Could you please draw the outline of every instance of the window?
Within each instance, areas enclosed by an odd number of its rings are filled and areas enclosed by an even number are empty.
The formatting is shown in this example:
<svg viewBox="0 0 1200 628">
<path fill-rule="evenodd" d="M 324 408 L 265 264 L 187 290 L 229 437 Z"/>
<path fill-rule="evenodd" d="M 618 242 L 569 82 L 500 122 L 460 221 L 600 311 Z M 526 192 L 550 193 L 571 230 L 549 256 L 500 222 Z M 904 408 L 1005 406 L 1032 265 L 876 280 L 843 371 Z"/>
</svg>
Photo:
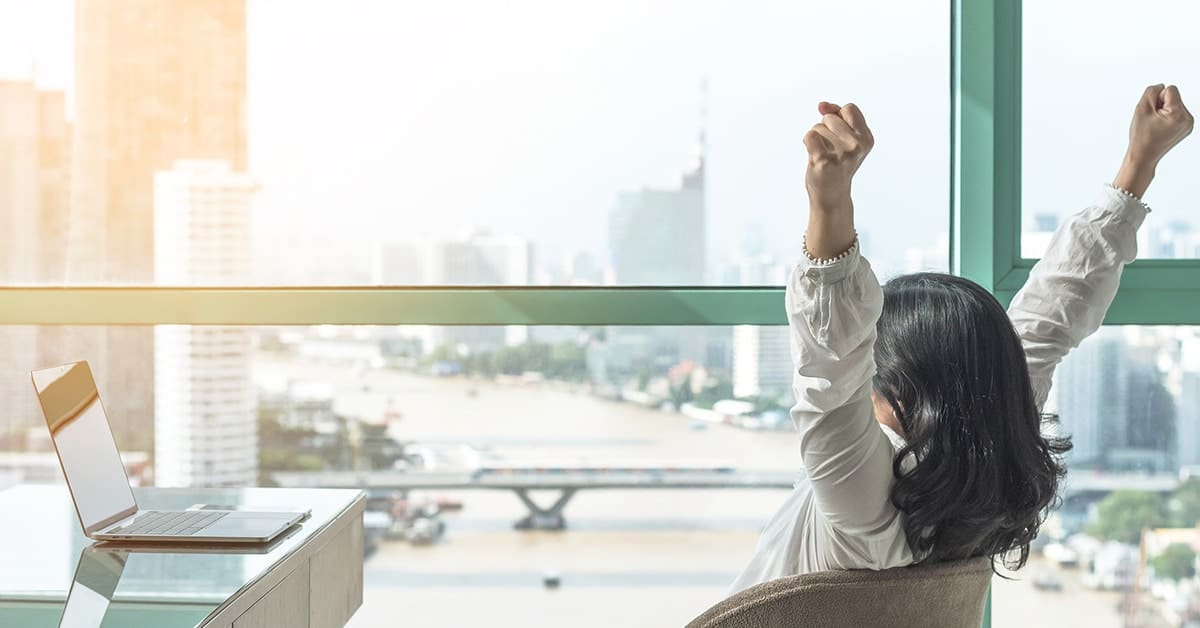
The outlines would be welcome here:
<svg viewBox="0 0 1200 628">
<path fill-rule="evenodd" d="M 132 8 L 78 6 L 65 0 L 36 3 L 8 0 L 0 21 L 12 25 L 12 37 L 0 37 L 6 119 L 23 132 L 1 159 L 5 208 L 0 275 L 12 285 L 776 285 L 797 256 L 806 203 L 802 136 L 815 119 L 819 99 L 861 102 L 880 140 L 857 189 L 861 235 L 881 274 L 948 267 L 947 102 L 944 97 L 949 5 L 940 0 L 898 4 L 878 1 L 820 9 L 777 2 L 562 3 L 533 0 L 509 4 L 462 0 L 429 7 L 417 2 L 225 2 L 185 8 L 161 2 L 134 20 Z M 215 25 L 183 45 L 161 39 L 160 33 L 201 23 Z M 844 46 L 843 34 L 823 21 L 850 21 L 867 46 Z M 159 54 L 178 44 L 184 55 Z"/>
<path fill-rule="evenodd" d="M 1061 504 L 1047 522 L 1026 568 L 1012 581 L 994 580 L 995 626 L 1126 625 L 1154 625 L 1188 607 L 1188 574 L 1195 572 L 1189 559 L 1200 546 L 1200 478 L 1200 327 L 1109 326 L 1085 341 L 1060 365 L 1046 410 L 1059 414 L 1059 430 L 1074 439 Z"/>
<path fill-rule="evenodd" d="M 213 364 L 185 338 L 228 334 L 227 328 L 163 326 L 143 331 L 155 339 L 154 386 L 148 389 L 108 367 L 95 369 L 104 403 L 135 482 L 165 485 L 334 485 L 365 472 L 394 490 L 372 489 L 367 518 L 372 552 L 366 562 L 366 602 L 355 618 L 357 625 L 384 625 L 401 602 L 417 624 L 472 625 L 479 617 L 533 605 L 546 625 L 563 625 L 584 607 L 607 619 L 614 598 L 638 605 L 658 625 L 679 625 L 719 598 L 754 549 L 760 525 L 780 504 L 800 470 L 796 437 L 789 415 L 791 370 L 786 326 L 423 327 L 335 326 L 240 328 L 244 341 L 237 357 Z M 22 366 L 6 362 L 0 380 L 14 385 L 0 395 L 9 404 L 0 413 L 0 450 L 23 453 L 0 463 L 8 482 L 45 480 L 57 468 Z M 547 489 L 528 495 L 544 512 L 538 526 L 555 527 L 554 516 L 565 516 L 567 534 L 512 530 L 533 513 L 512 490 L 448 490 L 399 492 L 412 473 L 457 477 L 468 486 L 478 475 L 537 477 Z M 406 513 L 428 502 L 443 502 L 446 533 L 433 547 L 417 547 L 403 539 Z M 579 490 L 559 514 L 549 507 L 562 495 L 556 485 L 599 479 L 632 485 L 654 483 L 655 489 Z M 230 369 L 234 360 L 245 374 L 234 388 L 210 389 L 200 376 Z M 0 327 L 0 340 L 40 348 L 37 327 Z M 541 578 L 548 569 L 561 573 L 566 591 L 545 592 Z M 713 483 L 713 489 L 672 489 L 679 480 Z M 55 327 L 62 334 L 97 331 L 91 328 Z M 754 476 L 749 489 L 722 487 Z"/>
<path fill-rule="evenodd" d="M 1022 257 L 1040 257 L 1048 235 L 1059 222 L 1096 198 L 1100 184 L 1111 181 L 1124 155 L 1133 108 L 1146 85 L 1158 82 L 1179 84 L 1186 103 L 1196 101 L 1195 66 L 1188 61 L 1200 54 L 1200 46 L 1188 27 L 1200 16 L 1200 7 L 1176 0 L 1139 2 L 1061 0 L 1054 2 L 1027 2 L 1023 4 L 1022 122 Z M 1200 162 L 1200 145 L 1192 141 L 1181 144 L 1162 162 L 1146 199 L 1155 210 L 1140 233 L 1139 254 L 1141 258 L 1195 258 L 1200 256 L 1200 237 L 1189 182 Z"/>
<path fill-rule="evenodd" d="M 1022 3 L 1018 0 L 844 4 L 821 10 L 820 19 L 853 24 L 866 46 L 845 49 L 843 32 L 827 26 L 803 3 L 442 4 L 433 9 L 409 3 L 252 2 L 216 15 L 219 29 L 197 44 L 212 71 L 196 74 L 211 102 L 167 85 L 134 93 L 130 82 L 101 85 L 73 58 L 96 64 L 106 40 L 127 44 L 112 66 L 158 76 L 132 37 L 95 37 L 70 2 L 0 2 L 0 121 L 0 163 L 0 323 L 64 323 L 66 327 L 4 328 L 5 355 L 48 357 L 43 345 L 101 356 L 112 389 L 157 396 L 169 378 L 154 374 L 158 330 L 168 325 L 253 325 L 255 368 L 274 350 L 296 363 L 349 360 L 331 347 L 366 329 L 385 329 L 379 353 L 415 369 L 427 350 L 393 325 L 444 324 L 469 336 L 464 362 L 485 354 L 473 345 L 518 346 L 542 332 L 601 328 L 675 338 L 679 347 L 716 333 L 733 343 L 782 322 L 776 286 L 792 258 L 803 211 L 801 136 L 814 100 L 853 98 L 862 104 L 880 139 L 856 192 L 865 248 L 882 276 L 948 265 L 1007 299 L 1019 288 L 1050 227 L 1086 204 L 1117 167 L 1132 101 L 1147 81 L 1174 81 L 1191 100 L 1188 60 L 1197 57 L 1189 2 Z M 1185 186 L 1199 154 L 1194 137 L 1165 160 L 1147 199 L 1155 208 L 1107 321 L 1111 325 L 1064 365 L 1057 393 L 1058 413 L 1076 438 L 1075 477 L 1112 476 L 1181 483 L 1191 474 L 1191 345 L 1200 310 L 1197 244 Z M 462 590 L 517 612 L 535 603 L 551 617 L 559 601 L 521 583 L 545 568 L 588 573 L 588 587 L 635 582 L 619 596 L 675 620 L 744 556 L 709 532 L 672 530 L 652 543 L 665 570 L 648 576 L 617 569 L 633 560 L 630 532 L 611 522 L 545 540 L 519 574 L 503 566 L 458 581 L 444 562 L 419 572 L 367 567 L 373 595 L 420 593 L 431 615 L 458 608 Z M 1070 623 L 1084 616 L 1111 623 L 1165 606 L 1149 596 L 1090 592 L 1044 604 L 1057 572 L 1046 562 L 1080 548 L 1041 548 L 1023 583 L 997 583 L 997 625 Z M 85 92 L 192 113 L 184 132 L 200 154 L 175 154 L 160 139 L 165 124 L 144 111 L 132 114 L 119 144 L 73 142 L 89 128 Z M 115 190 L 70 164 L 88 162 L 92 150 L 132 161 L 151 154 L 163 160 Z M 1148 573 L 1187 572 L 1181 541 L 1168 534 L 1148 537 Z M 777 502 L 765 492 L 721 493 L 712 503 L 737 503 L 746 538 Z M 507 526 L 525 511 L 507 495 L 471 496 L 498 514 L 478 529 L 509 541 Z M 656 499 L 640 492 L 628 499 L 584 494 L 571 503 L 583 520 Z M 651 350 L 648 369 L 735 356 L 703 343 L 702 353 Z M 1069 501 L 1055 519 L 1064 530 L 1102 515 L 1102 499 L 1091 508 Z M 621 549 L 571 565 L 545 565 L 550 550 L 589 553 L 616 538 Z M 305 400 L 287 405 L 285 428 L 317 420 L 324 406 Z M 1160 493 L 1169 525 L 1191 497 L 1183 484 Z M 234 420 L 196 438 L 245 446 Z M 99 210 L 137 214 L 125 229 L 97 230 Z M 1109 507 L 1151 513 L 1133 522 L 1156 522 L 1154 496 Z M 203 395 L 237 395 L 239 379 L 220 376 Z M 701 558 L 671 549 L 684 538 L 712 549 Z M 1127 578 L 1128 556 L 1117 549 L 1101 558 Z M 195 18 L 187 10 L 149 15 L 154 25 Z M 291 332 L 320 350 L 290 356 Z M 537 404 L 569 391 L 542 380 Z M 947 56 L 955 62 L 949 107 L 943 97 Z M 1086 106 L 1066 117 L 1059 111 L 1087 90 Z M 221 285 L 214 291 L 147 287 Z M 667 584 L 686 571 L 693 579 L 683 588 Z M 203 458 L 212 469 L 238 456 Z M 819 55 L 838 48 L 836 68 Z M 120 350 L 143 360 L 110 360 Z M 18 286 L 69 286 L 63 292 Z M 135 449 L 158 448 L 128 436 Z M 343 45 L 299 46 L 314 39 Z M 321 445 L 315 436 L 294 451 Z M 1013 616 L 1034 607 L 1041 616 Z"/>
</svg>

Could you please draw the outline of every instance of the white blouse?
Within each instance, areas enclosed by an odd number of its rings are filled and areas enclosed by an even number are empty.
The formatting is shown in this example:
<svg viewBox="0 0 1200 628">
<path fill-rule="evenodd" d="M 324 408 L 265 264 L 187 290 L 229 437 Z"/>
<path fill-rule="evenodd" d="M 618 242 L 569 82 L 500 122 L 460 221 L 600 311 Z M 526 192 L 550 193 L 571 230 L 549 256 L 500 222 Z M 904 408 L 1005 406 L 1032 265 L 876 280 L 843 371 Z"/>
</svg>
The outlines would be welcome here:
<svg viewBox="0 0 1200 628">
<path fill-rule="evenodd" d="M 731 593 L 774 578 L 829 569 L 886 569 L 918 562 L 906 540 L 902 515 L 889 500 L 893 481 L 892 462 L 904 440 L 875 420 L 871 395 L 875 364 L 873 350 L 883 297 L 876 275 L 856 247 L 843 257 L 833 262 L 801 261 L 790 275 L 786 295 L 794 369 L 793 386 L 796 402 L 790 413 L 799 434 L 801 460 L 806 473 L 765 528 L 750 563 L 732 585 Z M 1098 329 L 1118 287 L 1122 268 L 1136 257 L 1136 234 L 1149 209 L 1130 195 L 1106 186 L 1101 200 L 1062 224 L 1008 311 L 1025 350 L 1037 405 L 1040 409 L 1047 399 L 1054 369 L 1069 351 Z"/>
</svg>

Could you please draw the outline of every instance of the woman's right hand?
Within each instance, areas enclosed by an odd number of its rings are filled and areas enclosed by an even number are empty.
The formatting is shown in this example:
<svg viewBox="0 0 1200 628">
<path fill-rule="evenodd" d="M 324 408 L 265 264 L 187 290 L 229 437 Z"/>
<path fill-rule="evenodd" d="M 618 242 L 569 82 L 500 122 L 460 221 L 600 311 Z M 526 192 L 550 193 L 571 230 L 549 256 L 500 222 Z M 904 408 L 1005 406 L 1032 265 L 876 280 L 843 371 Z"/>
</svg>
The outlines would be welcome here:
<svg viewBox="0 0 1200 628">
<path fill-rule="evenodd" d="M 1165 86 L 1158 84 L 1147 88 L 1137 106 L 1130 126 L 1129 152 L 1132 157 L 1152 163 L 1156 163 L 1193 130 L 1194 118 L 1184 104 L 1176 85 Z"/>
<path fill-rule="evenodd" d="M 1120 171 L 1113 184 L 1141 198 L 1153 178 L 1158 162 L 1176 145 L 1191 133 L 1194 125 L 1194 118 L 1184 104 L 1177 87 L 1158 84 L 1147 88 L 1136 107 L 1130 127 L 1128 149 Z"/>
</svg>

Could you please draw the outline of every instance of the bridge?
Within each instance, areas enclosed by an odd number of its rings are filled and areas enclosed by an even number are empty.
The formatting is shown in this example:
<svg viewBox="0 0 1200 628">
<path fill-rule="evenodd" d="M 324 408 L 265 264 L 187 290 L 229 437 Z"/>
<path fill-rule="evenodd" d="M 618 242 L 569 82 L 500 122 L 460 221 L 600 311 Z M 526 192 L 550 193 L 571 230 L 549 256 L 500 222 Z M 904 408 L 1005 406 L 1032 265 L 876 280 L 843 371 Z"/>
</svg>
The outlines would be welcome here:
<svg viewBox="0 0 1200 628">
<path fill-rule="evenodd" d="M 742 471 L 720 472 L 678 470 L 644 471 L 614 471 L 599 473 L 578 473 L 555 471 L 515 474 L 483 474 L 465 471 L 436 472 L 379 470 L 375 471 L 278 472 L 272 475 L 279 486 L 301 488 L 356 488 L 365 490 L 370 496 L 385 497 L 399 490 L 512 490 L 530 512 L 515 524 L 516 529 L 562 529 L 566 527 L 564 509 L 579 490 L 621 489 L 791 489 L 802 473 L 770 471 Z M 537 490 L 558 491 L 558 495 L 549 506 L 543 506 L 534 501 L 529 492 Z"/>
<path fill-rule="evenodd" d="M 515 474 L 489 473 L 482 474 L 477 471 L 408 471 L 388 470 L 366 471 L 279 472 L 272 475 L 279 486 L 299 488 L 355 488 L 364 490 L 372 497 L 386 497 L 397 491 L 420 490 L 512 490 L 530 512 L 514 525 L 519 529 L 565 529 L 564 509 L 575 494 L 582 490 L 707 489 L 791 489 L 803 476 L 802 472 L 761 471 L 731 469 L 727 471 L 652 469 L 597 472 L 580 469 L 536 471 Z M 1182 481 L 1175 473 L 1142 474 L 1078 471 L 1069 473 L 1060 493 L 1063 499 L 1102 495 L 1118 490 L 1131 490 L 1167 493 L 1176 489 Z M 547 507 L 539 504 L 530 496 L 530 491 L 557 491 L 558 495 Z"/>
<path fill-rule="evenodd" d="M 1074 471 L 1068 472 L 1064 485 L 1064 492 L 1072 494 L 1081 493 L 1106 493 L 1118 490 L 1127 490 L 1157 492 L 1172 492 L 1183 482 L 1177 473 L 1118 473 L 1094 471 Z"/>
</svg>

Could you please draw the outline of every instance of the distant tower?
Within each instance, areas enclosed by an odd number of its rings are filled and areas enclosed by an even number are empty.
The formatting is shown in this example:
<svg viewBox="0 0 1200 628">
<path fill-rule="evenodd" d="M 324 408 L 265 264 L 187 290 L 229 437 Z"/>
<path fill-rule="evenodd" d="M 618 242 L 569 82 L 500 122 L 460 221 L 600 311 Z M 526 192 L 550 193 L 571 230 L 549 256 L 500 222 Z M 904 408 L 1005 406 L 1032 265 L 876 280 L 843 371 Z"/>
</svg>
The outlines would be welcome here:
<svg viewBox="0 0 1200 628">
<path fill-rule="evenodd" d="M 177 159 L 216 159 L 228 162 L 234 171 L 244 171 L 247 159 L 246 106 L 246 0 L 75 0 L 75 120 L 69 231 L 66 240 L 65 280 L 72 284 L 148 284 L 154 280 L 154 173 L 171 169 Z M 152 409 L 154 405 L 153 330 L 142 325 L 65 329 L 56 360 L 90 359 L 119 445 L 125 451 L 148 450 L 154 441 Z"/>
<path fill-rule="evenodd" d="M 740 325 L 733 328 L 733 391 L 736 398 L 760 396 L 782 397 L 789 391 L 792 381 L 792 363 L 789 346 L 789 330 L 787 326 L 762 326 Z"/>
<path fill-rule="evenodd" d="M 164 486 L 249 486 L 257 484 L 257 402 L 252 370 L 252 340 L 248 329 L 239 327 L 162 325 L 155 327 L 155 462 L 156 484 Z M 247 276 L 251 268 L 251 199 L 258 186 L 249 175 L 233 171 L 222 161 L 181 161 L 171 170 L 157 174 L 155 185 L 155 280 L 166 285 L 229 285 Z"/>
<path fill-rule="evenodd" d="M 618 285 L 699 285 L 705 283 L 707 266 L 706 245 L 706 209 L 705 190 L 707 137 L 706 128 L 707 106 L 707 83 L 702 81 L 699 129 L 691 160 L 682 174 L 678 186 L 664 189 L 645 187 L 638 191 L 621 193 L 609 221 L 609 242 L 610 260 Z"/>
<path fill-rule="evenodd" d="M 707 152 L 708 86 L 707 79 L 702 79 L 700 85 L 699 121 L 697 141 L 694 150 L 693 160 L 690 171 L 685 173 L 683 187 L 695 186 L 703 189 L 705 176 Z"/>
<path fill-rule="evenodd" d="M 59 283 L 63 281 L 64 246 L 70 188 L 71 126 L 66 120 L 64 91 L 40 91 L 33 80 L 23 81 L 0 81 L 0 280 L 9 285 Z M 0 366 L 0 433 L 18 434 L 24 427 L 42 425 L 40 411 L 29 392 L 28 370 L 56 363 L 42 355 L 41 347 L 54 344 L 60 327 L 0 326 L 0 355 L 5 356 Z"/>
<path fill-rule="evenodd" d="M 707 83 L 702 81 L 700 92 L 700 117 L 697 136 L 689 162 L 681 174 L 678 184 L 663 188 L 644 187 L 640 190 L 619 193 L 615 209 L 610 212 L 608 236 L 609 260 L 617 285 L 693 286 L 706 284 L 708 275 L 706 208 L 707 128 Z M 710 368 L 728 368 L 731 360 L 731 338 L 727 329 L 685 330 L 669 328 L 650 330 L 623 330 L 613 336 L 613 345 L 641 346 L 639 359 L 670 362 L 691 360 Z"/>
</svg>

